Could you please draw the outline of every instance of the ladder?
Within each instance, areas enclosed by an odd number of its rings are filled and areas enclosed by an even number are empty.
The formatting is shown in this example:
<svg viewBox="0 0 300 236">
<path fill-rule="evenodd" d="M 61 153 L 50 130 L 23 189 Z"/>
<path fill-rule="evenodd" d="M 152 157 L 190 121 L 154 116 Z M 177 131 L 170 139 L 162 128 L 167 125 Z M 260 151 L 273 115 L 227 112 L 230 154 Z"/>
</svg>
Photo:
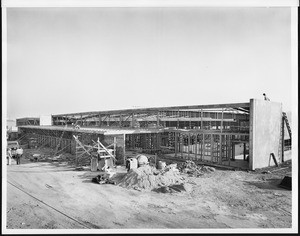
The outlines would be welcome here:
<svg viewBox="0 0 300 236">
<path fill-rule="evenodd" d="M 291 140 L 292 138 L 291 130 L 287 116 L 285 112 L 281 113 L 283 114 L 283 118 L 285 121 L 288 131 L 290 138 Z"/>
<path fill-rule="evenodd" d="M 284 162 L 284 120 L 285 120 L 283 116 L 282 117 L 280 131 L 279 145 L 278 148 L 278 155 L 279 161 L 281 158 L 281 162 Z"/>
</svg>

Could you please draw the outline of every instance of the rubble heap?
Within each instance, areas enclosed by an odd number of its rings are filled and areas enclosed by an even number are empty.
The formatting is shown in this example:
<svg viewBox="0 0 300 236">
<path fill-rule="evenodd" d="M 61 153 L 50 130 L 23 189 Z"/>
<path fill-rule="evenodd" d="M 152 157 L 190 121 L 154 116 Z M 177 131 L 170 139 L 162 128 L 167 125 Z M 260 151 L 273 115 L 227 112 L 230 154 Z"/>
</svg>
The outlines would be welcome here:
<svg viewBox="0 0 300 236">
<path fill-rule="evenodd" d="M 158 170 L 154 167 L 147 165 L 134 169 L 130 169 L 128 173 L 123 177 L 119 183 L 119 185 L 123 187 L 136 189 L 141 190 L 152 190 L 159 187 L 166 186 L 170 186 L 176 184 L 181 184 L 184 182 L 184 178 L 180 176 L 179 172 L 174 170 L 173 168 L 166 168 L 163 170 Z"/>
<path fill-rule="evenodd" d="M 185 161 L 185 162 L 178 165 L 178 170 L 179 168 L 180 172 L 188 174 L 191 176 L 198 177 L 206 173 L 210 172 L 214 172 L 215 170 L 215 168 L 207 166 L 201 165 L 194 164 L 196 163 L 194 162 L 189 160 Z"/>
</svg>

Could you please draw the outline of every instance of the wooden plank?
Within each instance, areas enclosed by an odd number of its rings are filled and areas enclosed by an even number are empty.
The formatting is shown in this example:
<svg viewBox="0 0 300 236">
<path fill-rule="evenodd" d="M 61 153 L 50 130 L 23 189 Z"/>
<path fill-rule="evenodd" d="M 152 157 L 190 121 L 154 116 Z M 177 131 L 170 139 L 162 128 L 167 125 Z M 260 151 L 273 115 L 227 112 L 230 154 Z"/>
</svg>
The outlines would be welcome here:
<svg viewBox="0 0 300 236">
<path fill-rule="evenodd" d="M 273 152 L 272 154 L 271 152 L 270 157 L 272 157 L 274 162 L 277 167 L 278 165 L 278 163 Z"/>
<path fill-rule="evenodd" d="M 74 137 L 77 144 L 84 149 L 86 153 L 90 156 L 92 155 L 88 152 L 88 151 L 82 144 L 74 134 L 73 137 Z"/>
<path fill-rule="evenodd" d="M 97 141 L 102 148 L 107 151 L 108 154 L 116 161 L 115 157 L 111 154 L 107 148 L 99 141 L 99 137 Z"/>
</svg>

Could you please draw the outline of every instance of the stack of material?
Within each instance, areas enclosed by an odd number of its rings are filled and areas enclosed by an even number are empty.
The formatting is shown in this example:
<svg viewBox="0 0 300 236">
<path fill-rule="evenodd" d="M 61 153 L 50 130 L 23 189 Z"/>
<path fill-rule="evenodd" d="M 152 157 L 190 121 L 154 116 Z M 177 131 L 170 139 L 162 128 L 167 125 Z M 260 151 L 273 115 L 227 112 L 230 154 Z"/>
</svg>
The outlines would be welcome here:
<svg viewBox="0 0 300 236">
<path fill-rule="evenodd" d="M 148 165 L 135 169 L 131 169 L 121 180 L 119 184 L 119 185 L 123 187 L 149 191 L 159 187 L 166 186 L 183 183 L 184 178 L 180 176 L 178 171 L 173 171 L 173 169 L 172 168 L 165 170 L 160 171 L 155 168 Z"/>
<path fill-rule="evenodd" d="M 214 172 L 215 170 L 215 168 L 207 166 L 200 166 L 196 165 L 193 161 L 188 160 L 183 163 L 179 165 L 179 170 L 183 173 L 189 174 L 191 176 L 198 177 L 208 172 Z"/>
</svg>

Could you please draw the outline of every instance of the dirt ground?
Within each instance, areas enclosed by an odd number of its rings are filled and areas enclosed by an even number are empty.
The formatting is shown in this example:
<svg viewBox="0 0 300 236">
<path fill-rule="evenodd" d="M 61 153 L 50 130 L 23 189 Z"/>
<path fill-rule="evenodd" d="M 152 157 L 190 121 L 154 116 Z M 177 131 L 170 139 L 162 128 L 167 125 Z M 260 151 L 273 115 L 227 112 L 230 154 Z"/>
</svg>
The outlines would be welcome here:
<svg viewBox="0 0 300 236">
<path fill-rule="evenodd" d="M 100 172 L 91 172 L 88 167 L 80 171 L 75 169 L 74 165 L 66 160 L 46 160 L 35 162 L 30 161 L 32 150 L 26 150 L 20 165 L 12 164 L 7 166 L 7 229 L 159 229 L 193 229 L 238 228 L 290 228 L 292 224 L 292 191 L 278 187 L 283 177 L 291 171 L 291 162 L 287 162 L 283 166 L 268 168 L 257 171 L 238 171 L 217 169 L 213 172 L 207 173 L 200 177 L 189 177 L 187 174 L 183 175 L 186 181 L 194 187 L 189 192 L 159 193 L 153 191 L 147 192 L 127 189 L 117 185 L 107 184 L 102 185 L 91 182 L 92 178 Z M 127 172 L 124 167 L 117 167 L 119 177 Z"/>
</svg>

